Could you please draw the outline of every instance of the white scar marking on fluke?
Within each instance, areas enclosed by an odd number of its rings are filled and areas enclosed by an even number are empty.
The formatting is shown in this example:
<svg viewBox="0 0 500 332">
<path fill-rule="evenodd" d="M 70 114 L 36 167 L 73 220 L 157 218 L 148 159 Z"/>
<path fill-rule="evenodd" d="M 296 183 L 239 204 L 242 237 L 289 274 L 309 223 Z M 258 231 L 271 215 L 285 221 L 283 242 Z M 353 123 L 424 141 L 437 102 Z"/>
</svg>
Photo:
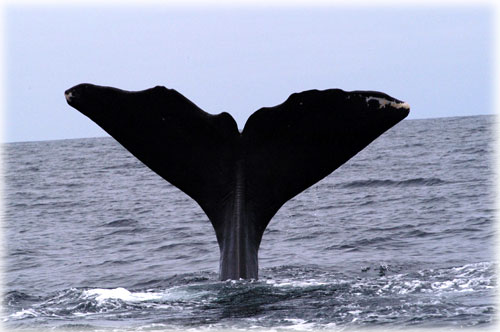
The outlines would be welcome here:
<svg viewBox="0 0 500 332">
<path fill-rule="evenodd" d="M 399 109 L 399 108 L 410 109 L 410 107 L 408 103 L 404 102 L 399 103 L 394 101 L 390 101 L 384 98 L 376 97 L 366 97 L 366 101 L 367 103 L 371 100 L 376 100 L 379 104 L 379 109 L 381 108 L 385 108 L 386 106 L 387 105 L 392 106 L 391 107 Z"/>
<path fill-rule="evenodd" d="M 65 93 L 65 97 L 67 101 L 71 101 L 70 100 L 72 97 L 72 93 L 70 92 L 66 94 Z"/>
</svg>

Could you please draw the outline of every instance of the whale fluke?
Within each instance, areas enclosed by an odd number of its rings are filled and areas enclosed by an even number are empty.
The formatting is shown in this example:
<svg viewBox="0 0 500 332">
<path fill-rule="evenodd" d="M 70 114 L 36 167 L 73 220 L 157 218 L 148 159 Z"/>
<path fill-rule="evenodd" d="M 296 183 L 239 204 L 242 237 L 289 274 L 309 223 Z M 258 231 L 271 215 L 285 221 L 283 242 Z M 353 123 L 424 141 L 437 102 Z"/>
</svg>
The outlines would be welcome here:
<svg viewBox="0 0 500 332">
<path fill-rule="evenodd" d="M 312 90 L 292 94 L 285 102 L 274 107 L 261 108 L 250 116 L 240 134 L 232 115 L 224 112 L 217 115 L 208 114 L 175 90 L 159 86 L 142 91 L 134 92 L 88 84 L 80 84 L 64 92 L 68 103 L 95 122 L 153 171 L 194 199 L 207 215 L 215 230 L 220 250 L 220 279 L 258 279 L 258 250 L 263 233 L 271 219 L 284 203 L 328 175 L 360 151 L 375 139 L 409 114 L 409 104 L 375 91 Z"/>
</svg>

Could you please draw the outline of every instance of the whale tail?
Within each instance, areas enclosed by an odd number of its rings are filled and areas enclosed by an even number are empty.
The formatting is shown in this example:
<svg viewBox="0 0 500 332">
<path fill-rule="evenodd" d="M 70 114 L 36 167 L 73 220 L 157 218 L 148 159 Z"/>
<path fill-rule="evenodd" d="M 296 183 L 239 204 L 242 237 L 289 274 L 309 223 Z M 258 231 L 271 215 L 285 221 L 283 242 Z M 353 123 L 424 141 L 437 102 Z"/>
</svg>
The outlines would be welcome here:
<svg viewBox="0 0 500 332">
<path fill-rule="evenodd" d="M 376 138 L 407 116 L 409 112 L 408 104 L 382 93 L 373 91 L 311 90 L 293 94 L 283 103 L 274 107 L 260 109 L 251 115 L 240 134 L 234 119 L 227 113 L 212 115 L 205 112 L 175 90 L 159 86 L 143 91 L 131 92 L 88 84 L 80 84 L 64 92 L 68 103 L 95 122 L 152 170 L 195 200 L 207 215 L 215 230 L 220 250 L 220 276 L 221 280 L 258 278 L 258 250 L 263 233 L 270 220 L 285 202 L 328 175 L 360 151 Z"/>
</svg>

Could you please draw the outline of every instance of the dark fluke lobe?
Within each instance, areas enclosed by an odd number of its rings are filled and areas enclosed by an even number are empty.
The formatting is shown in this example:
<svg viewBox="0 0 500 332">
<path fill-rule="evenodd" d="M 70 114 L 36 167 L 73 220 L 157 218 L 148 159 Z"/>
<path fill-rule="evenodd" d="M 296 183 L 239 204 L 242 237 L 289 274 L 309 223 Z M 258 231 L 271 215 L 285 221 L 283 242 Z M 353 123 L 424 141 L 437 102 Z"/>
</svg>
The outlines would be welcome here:
<svg viewBox="0 0 500 332">
<path fill-rule="evenodd" d="M 65 96 L 68 103 L 94 121 L 147 166 L 195 200 L 208 216 L 215 230 L 220 250 L 220 276 L 222 280 L 258 278 L 258 250 L 263 233 L 270 220 L 284 203 L 328 175 L 360 151 L 376 138 L 408 115 L 410 105 L 383 93 L 371 91 L 311 90 L 293 94 L 283 103 L 274 107 L 260 109 L 251 115 L 240 133 L 232 116 L 225 112 L 217 115 L 208 114 L 175 90 L 159 86 L 142 91 L 132 92 L 89 84 L 80 84 L 66 91 Z"/>
</svg>

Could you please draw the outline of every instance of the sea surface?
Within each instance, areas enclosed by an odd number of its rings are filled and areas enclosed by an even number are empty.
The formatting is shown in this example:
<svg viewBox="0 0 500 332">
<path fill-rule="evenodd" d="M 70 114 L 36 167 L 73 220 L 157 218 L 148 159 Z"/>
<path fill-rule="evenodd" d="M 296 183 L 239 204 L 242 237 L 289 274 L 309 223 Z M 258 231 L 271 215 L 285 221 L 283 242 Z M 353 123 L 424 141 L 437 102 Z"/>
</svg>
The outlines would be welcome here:
<svg viewBox="0 0 500 332">
<path fill-rule="evenodd" d="M 256 281 L 218 281 L 219 252 L 214 232 L 206 216 L 193 200 L 148 169 L 110 137 L 3 144 L 4 190 L 3 237 L 5 242 L 3 311 L 1 319 L 8 330 L 99 331 L 234 330 L 240 329 L 278 331 L 315 330 L 348 331 L 373 328 L 392 330 L 435 327 L 442 331 L 489 328 L 496 324 L 495 239 L 494 214 L 494 115 L 402 121 L 329 176 L 285 204 L 272 220 L 264 234 L 260 250 L 260 278 Z"/>
</svg>

